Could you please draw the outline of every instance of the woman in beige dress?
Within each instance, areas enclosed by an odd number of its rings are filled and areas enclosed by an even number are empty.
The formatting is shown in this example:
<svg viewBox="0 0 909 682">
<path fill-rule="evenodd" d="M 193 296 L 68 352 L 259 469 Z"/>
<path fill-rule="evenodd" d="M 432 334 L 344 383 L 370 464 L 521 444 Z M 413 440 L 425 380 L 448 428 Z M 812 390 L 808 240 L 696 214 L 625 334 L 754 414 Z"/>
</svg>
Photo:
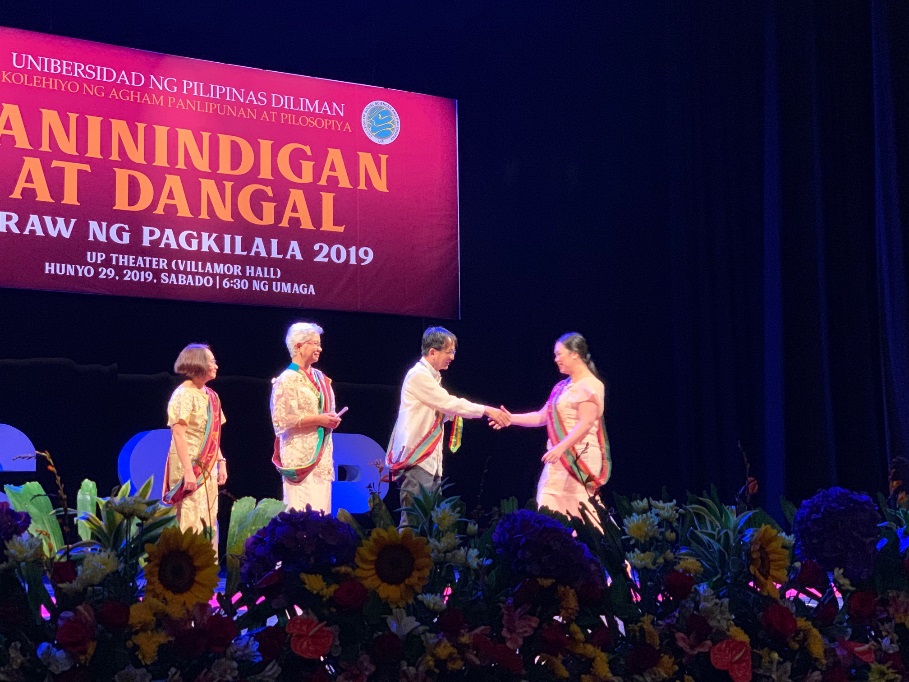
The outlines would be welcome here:
<svg viewBox="0 0 909 682">
<path fill-rule="evenodd" d="M 568 377 L 556 385 L 545 405 L 536 412 L 511 415 L 511 424 L 528 427 L 546 426 L 548 433 L 547 451 L 543 456 L 544 468 L 538 483 L 536 499 L 538 506 L 574 516 L 581 516 L 580 509 L 585 506 L 596 522 L 597 517 L 588 501 L 611 476 L 611 462 L 608 439 L 603 418 L 605 402 L 605 388 L 590 357 L 586 340 L 580 334 L 572 332 L 559 337 L 554 347 L 554 360 L 560 372 Z"/>
<path fill-rule="evenodd" d="M 294 323 L 288 330 L 285 341 L 292 363 L 275 379 L 271 397 L 271 415 L 276 438 L 273 462 L 282 477 L 283 500 L 289 509 L 304 510 L 308 504 L 315 510 L 331 514 L 331 486 L 334 478 L 332 432 L 342 421 L 336 412 L 335 398 L 330 378 L 313 366 L 319 359 L 322 349 L 321 340 L 322 328 L 312 323 Z"/>
<path fill-rule="evenodd" d="M 173 393 L 167 407 L 168 424 L 173 434 L 165 468 L 163 496 L 165 502 L 172 504 L 181 529 L 210 534 L 217 557 L 218 535 L 218 486 L 227 483 L 227 465 L 220 448 L 221 425 L 226 421 L 217 394 L 205 385 L 216 377 L 218 366 L 209 347 L 203 344 L 190 344 L 180 352 L 174 367 L 176 372 L 186 377 Z"/>
</svg>

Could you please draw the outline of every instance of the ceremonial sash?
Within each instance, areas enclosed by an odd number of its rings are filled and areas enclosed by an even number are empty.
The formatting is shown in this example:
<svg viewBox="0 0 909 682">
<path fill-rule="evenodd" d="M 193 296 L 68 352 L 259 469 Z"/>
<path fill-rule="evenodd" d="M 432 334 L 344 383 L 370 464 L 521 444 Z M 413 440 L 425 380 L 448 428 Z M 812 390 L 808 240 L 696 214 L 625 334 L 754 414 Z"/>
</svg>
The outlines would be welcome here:
<svg viewBox="0 0 909 682">
<path fill-rule="evenodd" d="M 214 391 L 207 387 L 202 387 L 208 397 L 206 429 L 198 457 L 193 462 L 193 472 L 196 476 L 197 490 L 205 485 L 206 479 L 210 476 L 218 458 L 221 427 L 221 410 L 219 397 Z M 171 505 L 177 504 L 189 494 L 184 488 L 184 478 L 168 490 L 167 487 L 169 479 L 169 457 L 165 467 L 163 491 L 162 495 L 164 503 Z"/>
<path fill-rule="evenodd" d="M 300 483 L 314 470 L 319 463 L 328 445 L 329 439 L 325 428 L 320 425 L 317 429 L 318 439 L 312 458 L 306 464 L 295 467 L 284 467 L 280 455 L 280 437 L 275 438 L 272 462 L 280 474 L 290 483 Z M 331 380 L 317 369 L 312 369 L 312 378 L 295 363 L 291 363 L 287 369 L 298 372 L 305 377 L 315 391 L 318 397 L 318 414 L 334 411 L 335 407 L 330 386 Z"/>
<path fill-rule="evenodd" d="M 435 418 L 429 430 L 408 453 L 404 453 L 403 448 L 400 458 L 395 458 L 392 449 L 395 438 L 395 433 L 393 431 L 386 454 L 386 463 L 392 474 L 419 465 L 433 453 L 443 436 L 443 427 L 445 418 L 442 413 L 436 412 Z M 454 418 L 449 441 L 449 448 L 451 452 L 456 452 L 461 445 L 463 426 L 463 420 L 459 415 Z"/>
<path fill-rule="evenodd" d="M 607 481 L 611 472 L 611 460 L 608 441 L 606 437 L 605 422 L 602 416 L 596 426 L 597 438 L 601 453 L 601 462 L 600 473 L 595 476 L 587 465 L 578 454 L 575 446 L 567 449 L 560 459 L 562 464 L 568 472 L 592 494 Z M 556 408 L 556 404 L 563 391 L 567 389 L 570 380 L 566 379 L 558 383 L 554 388 L 547 403 L 547 430 L 549 439 L 553 446 L 560 442 L 568 435 L 563 421 Z"/>
</svg>

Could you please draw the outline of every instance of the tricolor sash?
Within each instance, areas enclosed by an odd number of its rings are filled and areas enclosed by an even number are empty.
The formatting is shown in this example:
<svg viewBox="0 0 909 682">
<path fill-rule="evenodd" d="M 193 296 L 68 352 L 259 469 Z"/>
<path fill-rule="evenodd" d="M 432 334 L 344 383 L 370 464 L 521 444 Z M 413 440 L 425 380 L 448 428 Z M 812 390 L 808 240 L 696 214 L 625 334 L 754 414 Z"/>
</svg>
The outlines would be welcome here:
<svg viewBox="0 0 909 682">
<path fill-rule="evenodd" d="M 398 457 L 391 451 L 395 440 L 395 432 L 392 433 L 386 455 L 386 463 L 392 475 L 419 465 L 433 453 L 443 436 L 445 417 L 442 413 L 436 412 L 435 418 L 430 428 L 427 432 L 409 452 L 402 451 Z M 449 441 L 449 448 L 451 452 L 456 452 L 461 445 L 463 426 L 463 420 L 459 415 L 454 418 Z"/>
<path fill-rule="evenodd" d="M 221 427 L 221 410 L 219 396 L 207 386 L 203 388 L 208 397 L 206 429 L 198 457 L 193 462 L 193 472 L 196 476 L 197 489 L 203 488 L 207 479 L 211 475 L 218 458 Z M 169 472 L 169 457 L 165 466 L 164 481 L 162 493 L 163 502 L 170 505 L 175 505 L 191 493 L 187 493 L 184 488 L 184 478 L 168 490 Z"/>
<path fill-rule="evenodd" d="M 582 459 L 575 446 L 567 449 L 560 459 L 562 464 L 568 472 L 592 494 L 609 479 L 611 472 L 611 461 L 608 438 L 606 436 L 605 421 L 602 416 L 596 426 L 597 438 L 601 453 L 601 465 L 599 475 L 594 475 L 588 466 Z M 571 380 L 565 379 L 557 384 L 554 388 L 547 403 L 547 430 L 549 439 L 553 446 L 560 442 L 568 435 L 563 421 L 556 408 L 556 404 L 563 391 L 567 389 Z"/>
<path fill-rule="evenodd" d="M 314 470 L 319 463 L 328 445 L 329 440 L 327 430 L 320 425 L 317 429 L 318 439 L 314 452 L 309 462 L 297 467 L 284 467 L 280 455 L 280 437 L 275 438 L 272 462 L 284 479 L 291 483 L 300 483 Z M 314 368 L 312 370 L 312 376 L 301 368 L 295 363 L 290 363 L 288 370 L 299 372 L 308 382 L 318 397 L 318 414 L 333 412 L 335 408 L 331 386 L 331 381 L 325 374 Z"/>
</svg>

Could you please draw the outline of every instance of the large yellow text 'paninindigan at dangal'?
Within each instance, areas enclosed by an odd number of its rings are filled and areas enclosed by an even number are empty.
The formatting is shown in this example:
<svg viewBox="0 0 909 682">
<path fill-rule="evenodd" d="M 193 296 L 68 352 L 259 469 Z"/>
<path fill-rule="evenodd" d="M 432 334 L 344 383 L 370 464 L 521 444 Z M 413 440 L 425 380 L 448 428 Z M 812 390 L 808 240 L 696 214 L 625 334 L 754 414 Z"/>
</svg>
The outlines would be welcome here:
<svg viewBox="0 0 909 682">
<path fill-rule="evenodd" d="M 11 140 L 17 149 L 33 150 L 39 136 L 38 152 L 58 152 L 69 156 L 178 169 L 224 176 L 241 176 L 255 170 L 257 179 L 266 181 L 281 178 L 293 184 L 355 189 L 347 167 L 356 168 L 356 189 L 388 192 L 387 155 L 356 151 L 356 159 L 345 160 L 340 149 L 328 147 L 314 155 L 311 146 L 293 141 L 277 147 L 273 140 L 257 139 L 254 144 L 243 137 L 66 112 L 63 117 L 56 110 L 40 109 L 40 124 L 30 116 L 31 134 L 18 104 L 3 103 L 0 113 L 0 146 Z M 290 186 L 277 202 L 270 184 L 253 183 L 235 187 L 234 181 L 194 176 L 185 183 L 181 175 L 166 173 L 160 187 L 155 187 L 151 178 L 138 169 L 115 167 L 114 210 L 144 211 L 154 206 L 152 213 L 233 222 L 238 216 L 250 224 L 315 229 L 303 189 Z M 40 157 L 26 155 L 10 198 L 23 199 L 23 192 L 33 192 L 36 201 L 79 205 L 79 173 L 91 173 L 91 164 L 54 159 L 47 170 Z M 344 225 L 335 225 L 334 192 L 320 192 L 321 230 L 343 232 Z M 56 198 L 47 177 L 53 180 L 62 173 L 62 191 Z M 282 206 L 280 222 L 276 222 L 278 204 Z M 110 141 L 109 150 L 103 145 L 105 139 Z"/>
</svg>

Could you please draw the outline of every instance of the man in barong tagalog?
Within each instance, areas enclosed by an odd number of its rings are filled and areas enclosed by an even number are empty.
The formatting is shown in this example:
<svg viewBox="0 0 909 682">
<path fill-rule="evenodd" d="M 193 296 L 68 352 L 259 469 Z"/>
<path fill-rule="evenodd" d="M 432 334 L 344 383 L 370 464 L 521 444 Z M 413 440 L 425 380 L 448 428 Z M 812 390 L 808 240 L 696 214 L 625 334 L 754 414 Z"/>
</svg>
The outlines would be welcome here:
<svg viewBox="0 0 909 682">
<path fill-rule="evenodd" d="M 443 424 L 449 420 L 454 420 L 449 446 L 453 453 L 459 448 L 461 436 L 462 418 L 480 418 L 486 415 L 492 422 L 505 427 L 510 423 L 507 414 L 501 410 L 450 395 L 441 385 L 441 371 L 448 369 L 456 354 L 457 339 L 453 333 L 442 327 L 430 327 L 423 334 L 421 347 L 422 357 L 408 372 L 402 385 L 400 409 L 386 455 L 386 462 L 393 478 L 399 482 L 401 507 L 409 507 L 422 487 L 430 491 L 439 487 L 442 477 Z M 400 526 L 408 525 L 407 515 L 402 513 Z"/>
<path fill-rule="evenodd" d="M 312 365 L 320 358 L 322 328 L 315 324 L 302 322 L 291 325 L 286 336 L 286 343 L 292 362 L 274 382 L 270 401 L 272 421 L 276 436 L 273 462 L 281 475 L 283 483 L 283 500 L 289 509 L 304 510 L 308 504 L 315 510 L 331 513 L 331 486 L 334 475 L 332 452 L 332 430 L 339 426 L 342 420 L 336 412 L 335 398 L 330 379 Z"/>
</svg>

